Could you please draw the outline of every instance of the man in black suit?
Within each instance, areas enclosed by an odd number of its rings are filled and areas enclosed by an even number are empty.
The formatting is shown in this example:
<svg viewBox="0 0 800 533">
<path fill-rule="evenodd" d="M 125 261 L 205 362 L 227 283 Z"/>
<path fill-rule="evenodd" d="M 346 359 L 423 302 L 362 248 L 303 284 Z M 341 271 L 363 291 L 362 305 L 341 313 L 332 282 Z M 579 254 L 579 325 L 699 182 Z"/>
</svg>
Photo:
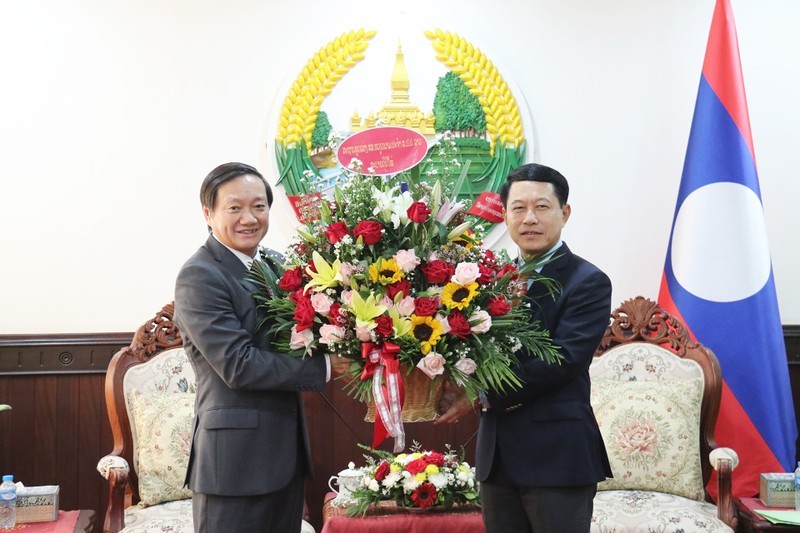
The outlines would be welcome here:
<svg viewBox="0 0 800 533">
<path fill-rule="evenodd" d="M 531 299 L 532 319 L 548 330 L 563 359 L 560 364 L 549 364 L 522 351 L 518 353 L 519 364 L 515 371 L 523 384 L 521 388 L 504 392 L 490 391 L 475 404 L 463 395 L 447 399 L 444 415 L 435 423 L 454 423 L 477 407 L 482 409 L 477 441 L 476 468 L 481 487 L 484 522 L 488 533 L 581 533 L 589 531 L 597 483 L 612 475 L 607 455 L 590 403 L 590 380 L 588 370 L 595 350 L 608 324 L 610 313 L 611 284 L 609 278 L 595 266 L 571 252 L 561 238 L 561 233 L 570 215 L 567 180 L 556 170 L 539 164 L 526 164 L 511 172 L 501 191 L 505 220 L 510 236 L 518 246 L 523 261 L 547 260 L 540 274 L 559 282 L 558 290 L 550 296 L 542 283 L 529 285 L 527 295 Z"/>
<path fill-rule="evenodd" d="M 239 163 L 227 163 L 216 168 L 204 179 L 200 194 L 203 213 L 211 234 L 204 245 L 184 264 L 177 278 L 175 293 L 175 318 L 197 378 L 196 414 L 186 482 L 193 493 L 193 515 L 195 531 L 214 533 L 245 532 L 300 532 L 303 509 L 305 475 L 311 471 L 309 444 L 300 391 L 321 390 L 331 373 L 327 357 L 296 358 L 272 351 L 268 337 L 255 331 L 259 319 L 252 293 L 253 286 L 244 278 L 268 229 L 269 212 L 273 197 L 268 183 L 254 167 Z"/>
</svg>

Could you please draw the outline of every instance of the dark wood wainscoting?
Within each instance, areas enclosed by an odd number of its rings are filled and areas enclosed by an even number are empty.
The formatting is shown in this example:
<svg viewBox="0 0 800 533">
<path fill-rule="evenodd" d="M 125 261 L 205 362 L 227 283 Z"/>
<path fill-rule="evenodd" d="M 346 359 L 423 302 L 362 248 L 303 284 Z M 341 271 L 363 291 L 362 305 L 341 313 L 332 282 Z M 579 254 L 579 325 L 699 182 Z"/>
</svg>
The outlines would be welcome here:
<svg viewBox="0 0 800 533">
<path fill-rule="evenodd" d="M 112 439 L 104 405 L 104 377 L 109 360 L 117 350 L 129 344 L 133 333 L 77 335 L 0 335 L 0 403 L 12 404 L 13 410 L 0 413 L 0 473 L 10 473 L 27 485 L 60 485 L 60 505 L 62 509 L 94 509 L 102 518 L 107 504 L 107 485 L 95 469 L 97 460 L 112 449 Z M 372 442 L 372 426 L 364 421 L 365 407 L 348 398 L 337 384 L 329 384 L 323 393 L 306 395 L 306 406 L 314 455 L 315 477 L 307 486 L 307 497 L 313 525 L 320 531 L 322 502 L 330 476 L 345 468 L 351 459 L 360 462 L 364 452 L 357 444 Z M 468 461 L 474 464 L 476 417 L 453 426 L 433 428 L 431 424 L 406 424 L 407 444 L 417 441 L 427 448 L 440 449 L 446 444 L 464 445 Z M 800 325 L 784 326 L 788 362 L 796 413 L 800 423 Z M 100 531 L 103 521 L 99 518 L 96 531 Z"/>
</svg>

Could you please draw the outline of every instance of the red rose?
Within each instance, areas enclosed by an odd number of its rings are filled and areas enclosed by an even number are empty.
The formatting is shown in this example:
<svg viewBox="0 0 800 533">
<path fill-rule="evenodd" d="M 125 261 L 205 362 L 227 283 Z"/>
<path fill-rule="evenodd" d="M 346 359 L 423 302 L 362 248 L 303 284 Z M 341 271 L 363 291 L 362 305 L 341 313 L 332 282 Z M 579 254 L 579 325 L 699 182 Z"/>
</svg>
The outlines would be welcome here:
<svg viewBox="0 0 800 533">
<path fill-rule="evenodd" d="M 388 286 L 387 285 L 386 290 L 387 296 L 394 301 L 397 294 L 402 294 L 403 297 L 410 295 L 411 291 L 411 282 L 405 278 Z"/>
<path fill-rule="evenodd" d="M 438 452 L 430 451 L 423 456 L 423 457 L 429 464 L 433 464 L 440 468 L 444 466 L 445 459 L 444 455 Z"/>
<path fill-rule="evenodd" d="M 369 245 L 373 245 L 379 242 L 382 236 L 383 225 L 376 221 L 371 221 L 362 221 L 357 224 L 353 231 L 353 235 L 355 238 L 362 237 L 365 244 Z"/>
<path fill-rule="evenodd" d="M 407 215 L 409 219 L 415 223 L 420 224 L 426 221 L 428 217 L 431 213 L 431 211 L 425 203 L 421 202 L 413 202 L 407 211 Z"/>
<path fill-rule="evenodd" d="M 294 319 L 296 323 L 296 331 L 300 332 L 311 327 L 313 324 L 313 320 L 315 315 L 315 311 L 309 297 L 303 297 L 297 299 L 294 315 Z"/>
<path fill-rule="evenodd" d="M 439 306 L 436 298 L 419 297 L 414 299 L 414 303 L 415 307 L 414 312 L 417 316 L 434 316 L 437 311 Z"/>
<path fill-rule="evenodd" d="M 285 271 L 278 283 L 279 288 L 285 291 L 290 292 L 300 288 L 303 284 L 303 273 L 302 268 L 299 266 L 293 269 Z"/>
<path fill-rule="evenodd" d="M 405 469 L 413 475 L 424 472 L 428 464 L 424 459 L 420 458 L 412 461 L 405 465 Z"/>
<path fill-rule="evenodd" d="M 324 232 L 328 239 L 330 243 L 334 244 L 340 241 L 345 236 L 349 235 L 349 229 L 344 221 L 340 221 L 332 224 L 327 227 Z"/>
<path fill-rule="evenodd" d="M 479 263 L 478 267 L 480 274 L 476 281 L 481 285 L 486 285 L 490 283 L 494 280 L 495 276 L 495 270 L 483 264 Z"/>
<path fill-rule="evenodd" d="M 390 336 L 393 332 L 393 322 L 392 318 L 386 315 L 381 315 L 375 319 L 376 326 L 375 331 L 378 335 L 384 338 Z"/>
<path fill-rule="evenodd" d="M 471 328 L 467 317 L 459 311 L 455 310 L 450 313 L 447 319 L 450 327 L 450 334 L 457 336 L 460 338 L 465 339 L 471 334 Z"/>
<path fill-rule="evenodd" d="M 518 270 L 516 266 L 512 264 L 507 264 L 497 272 L 497 278 L 500 279 L 505 275 L 509 273 L 511 274 L 511 279 L 517 279 L 519 276 Z"/>
<path fill-rule="evenodd" d="M 421 268 L 424 275 L 427 281 L 432 284 L 444 284 L 452 277 L 454 270 L 451 266 L 444 261 L 439 259 L 437 259 L 424 264 Z"/>
<path fill-rule="evenodd" d="M 341 316 L 340 315 L 341 309 L 341 305 L 339 302 L 335 302 L 330 306 L 330 310 L 328 315 L 328 319 L 331 324 L 336 325 L 340 325 Z"/>
<path fill-rule="evenodd" d="M 390 471 L 390 464 L 386 461 L 382 461 L 378 466 L 374 476 L 375 480 L 379 482 L 383 481 Z"/>
<path fill-rule="evenodd" d="M 499 316 L 507 314 L 510 310 L 511 306 L 504 296 L 497 296 L 489 299 L 487 303 L 487 312 L 492 316 Z"/>
<path fill-rule="evenodd" d="M 301 299 L 305 298 L 304 292 L 302 288 L 298 288 L 290 293 L 289 296 L 290 301 L 291 301 L 296 304 Z"/>
</svg>

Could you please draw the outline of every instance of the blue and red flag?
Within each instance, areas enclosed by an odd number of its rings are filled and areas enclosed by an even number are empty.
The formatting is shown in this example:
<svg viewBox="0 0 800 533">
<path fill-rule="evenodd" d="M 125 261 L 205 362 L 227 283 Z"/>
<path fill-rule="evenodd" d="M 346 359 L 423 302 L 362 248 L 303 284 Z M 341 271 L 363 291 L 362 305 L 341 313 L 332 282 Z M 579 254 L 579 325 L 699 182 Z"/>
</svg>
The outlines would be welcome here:
<svg viewBox="0 0 800 533">
<path fill-rule="evenodd" d="M 735 497 L 758 494 L 760 472 L 793 472 L 797 431 L 789 381 L 787 359 L 778 307 L 741 69 L 735 25 L 729 0 L 717 0 L 711 27 L 658 300 L 661 306 L 682 320 L 694 338 L 714 351 L 719 360 L 724 380 L 721 406 L 715 433 L 717 444 L 735 449 L 741 461 L 732 478 Z M 716 495 L 716 484 L 713 479 L 709 491 Z"/>
</svg>

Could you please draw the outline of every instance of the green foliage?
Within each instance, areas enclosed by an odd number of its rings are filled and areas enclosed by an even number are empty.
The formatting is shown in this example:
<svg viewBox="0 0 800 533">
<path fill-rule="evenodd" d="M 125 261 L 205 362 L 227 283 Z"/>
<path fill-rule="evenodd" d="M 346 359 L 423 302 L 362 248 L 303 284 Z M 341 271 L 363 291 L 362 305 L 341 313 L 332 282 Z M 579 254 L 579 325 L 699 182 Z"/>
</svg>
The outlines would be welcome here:
<svg viewBox="0 0 800 533">
<path fill-rule="evenodd" d="M 311 142 L 312 148 L 321 148 L 327 146 L 328 142 L 328 138 L 332 128 L 326 112 L 320 110 L 317 115 L 313 132 L 312 131 Z"/>
<path fill-rule="evenodd" d="M 467 131 L 473 129 L 478 136 L 486 132 L 486 118 L 482 107 L 477 97 L 471 93 L 459 76 L 451 71 L 439 79 L 433 106 L 433 110 L 435 121 L 434 129 L 438 132 L 449 131 Z"/>
</svg>

